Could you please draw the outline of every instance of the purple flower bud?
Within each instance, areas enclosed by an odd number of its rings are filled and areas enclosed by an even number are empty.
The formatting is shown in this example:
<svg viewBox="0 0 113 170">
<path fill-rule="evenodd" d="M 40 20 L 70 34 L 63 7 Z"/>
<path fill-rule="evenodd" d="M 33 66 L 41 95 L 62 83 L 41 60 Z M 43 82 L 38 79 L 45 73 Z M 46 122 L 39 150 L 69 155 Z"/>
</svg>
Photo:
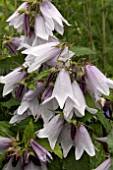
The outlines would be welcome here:
<svg viewBox="0 0 113 170">
<path fill-rule="evenodd" d="M 72 72 L 76 73 L 77 69 L 75 64 L 72 64 Z"/>
<path fill-rule="evenodd" d="M 45 100 L 49 97 L 51 96 L 53 88 L 52 86 L 48 86 L 46 90 L 43 92 L 41 100 L 42 98 L 43 102 Z"/>
<path fill-rule="evenodd" d="M 44 148 L 32 139 L 30 142 L 31 145 L 36 155 L 39 159 L 40 161 L 45 162 L 49 161 L 49 159 L 53 159 L 50 153 Z"/>
<path fill-rule="evenodd" d="M 29 36 L 30 32 L 30 15 L 29 14 L 25 14 L 24 17 L 24 32 L 26 36 Z"/>
<path fill-rule="evenodd" d="M 79 79 L 79 84 L 82 91 L 84 94 L 86 91 L 86 86 L 85 77 L 83 76 L 82 75 Z"/>
<path fill-rule="evenodd" d="M 16 55 L 17 55 L 16 49 L 15 48 L 13 44 L 8 42 L 6 43 L 5 44 L 7 48 L 11 53 L 11 54 Z"/>
<path fill-rule="evenodd" d="M 55 73 L 56 72 L 52 72 L 49 76 L 46 84 L 47 84 L 47 86 L 50 84 L 54 77 Z"/>
<path fill-rule="evenodd" d="M 72 122 L 71 127 L 71 139 L 74 140 L 76 133 L 76 128 L 74 124 Z"/>
<path fill-rule="evenodd" d="M 18 48 L 20 46 L 21 40 L 19 37 L 13 37 L 11 41 L 15 47 L 16 48 Z"/>
<path fill-rule="evenodd" d="M 26 166 L 29 162 L 28 156 L 28 152 L 26 150 L 23 155 L 23 165 Z"/>
<path fill-rule="evenodd" d="M 105 104 L 105 106 L 103 108 L 104 113 L 106 117 L 106 118 L 110 119 L 112 115 L 112 111 L 110 107 L 110 105 Z M 111 101 L 108 99 L 106 99 L 106 103 L 109 102 Z"/>
<path fill-rule="evenodd" d="M 24 89 L 24 85 L 20 85 L 18 89 L 19 90 L 17 90 L 15 95 L 16 99 L 20 99 L 20 98 L 22 95 Z"/>
</svg>

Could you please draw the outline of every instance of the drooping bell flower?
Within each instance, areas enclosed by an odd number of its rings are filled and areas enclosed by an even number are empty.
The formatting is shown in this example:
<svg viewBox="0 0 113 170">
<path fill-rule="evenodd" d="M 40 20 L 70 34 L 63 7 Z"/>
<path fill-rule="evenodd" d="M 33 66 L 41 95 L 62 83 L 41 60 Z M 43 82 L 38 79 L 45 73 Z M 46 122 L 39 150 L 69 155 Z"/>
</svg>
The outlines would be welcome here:
<svg viewBox="0 0 113 170">
<path fill-rule="evenodd" d="M 53 31 L 56 30 L 59 34 L 63 35 L 64 31 L 63 21 L 66 25 L 70 26 L 70 25 L 63 17 L 57 9 L 52 3 L 47 0 L 46 0 L 42 2 L 40 6 L 40 10 L 42 14 L 42 16 L 38 14 L 37 15 L 35 21 L 35 32 L 36 36 L 37 36 L 43 39 L 48 40 L 48 37 L 53 35 Z"/>
<path fill-rule="evenodd" d="M 44 103 L 46 103 L 50 101 L 50 100 L 54 100 L 55 99 L 58 103 L 60 108 L 63 109 L 64 105 L 66 102 L 66 101 L 70 100 L 70 101 L 78 103 L 78 102 L 74 96 L 72 88 L 71 81 L 69 74 L 69 72 L 64 69 L 62 69 L 59 74 L 56 80 L 53 91 L 51 97 L 50 97 L 43 102 Z"/>
<path fill-rule="evenodd" d="M 24 27 L 24 20 L 25 14 L 18 11 L 23 10 L 27 11 L 25 10 L 27 10 L 28 2 L 25 2 L 21 4 L 17 9 L 7 20 L 7 23 L 8 21 L 10 26 L 14 26 L 15 30 L 16 28 L 18 32 L 22 32 L 24 28 L 23 25 Z"/>
<path fill-rule="evenodd" d="M 88 87 L 90 92 L 91 92 L 97 102 L 99 100 L 102 94 L 107 96 L 111 93 L 110 92 L 109 88 L 112 88 L 113 90 L 113 81 L 109 79 L 95 66 L 90 65 L 86 65 L 85 68 L 86 75 L 86 79 L 87 87 Z"/>
<path fill-rule="evenodd" d="M 29 109 L 30 110 L 32 115 L 35 117 L 38 112 L 39 104 L 38 98 L 37 98 L 40 93 L 42 92 L 44 85 L 42 82 L 38 82 L 37 85 L 37 89 L 35 90 L 30 90 L 24 94 L 23 99 L 22 97 L 22 101 L 18 109 L 17 108 L 17 113 L 18 115 L 22 115 L 24 113 Z"/>
<path fill-rule="evenodd" d="M 97 111 L 96 109 L 91 108 L 87 106 L 84 96 L 80 88 L 78 83 L 75 81 L 72 83 L 72 87 L 74 98 L 77 100 L 73 100 L 73 101 L 68 98 L 65 104 L 64 111 L 63 109 L 64 115 L 65 117 L 69 117 L 73 112 L 74 114 L 75 112 L 76 116 L 81 117 L 85 115 L 85 110 L 86 110 L 91 113 L 95 114 Z"/>
<path fill-rule="evenodd" d="M 44 128 L 36 132 L 38 137 L 41 138 L 48 138 L 50 145 L 51 148 L 54 149 L 55 145 L 60 133 L 63 126 L 64 120 L 62 119 L 60 119 L 60 115 L 58 115 L 54 116 L 47 124 L 45 124 Z"/>
<path fill-rule="evenodd" d="M 29 67 L 28 72 L 31 73 L 31 72 L 36 70 L 39 69 L 40 65 L 45 63 L 49 61 L 50 63 L 50 60 L 56 60 L 54 61 L 57 66 L 58 59 L 59 60 L 63 62 L 65 62 L 71 58 L 74 54 L 74 53 L 68 50 L 68 46 L 67 48 L 64 43 L 60 43 L 57 41 L 54 42 L 51 42 L 37 46 L 33 47 L 31 47 L 21 52 L 24 54 L 27 54 L 31 56 L 32 58 L 31 65 Z M 27 56 L 26 61 L 28 61 L 28 57 Z M 32 57 L 33 56 L 35 57 Z"/>
<path fill-rule="evenodd" d="M 20 67 L 16 68 L 16 69 L 5 76 L 1 76 L 0 79 L 0 83 L 1 83 L 5 84 L 3 90 L 3 97 L 12 92 L 14 89 L 16 85 L 17 84 L 25 77 L 26 73 L 27 72 L 23 71 L 21 67 Z"/>
<path fill-rule="evenodd" d="M 74 127 L 74 124 L 70 126 L 70 124 L 66 124 L 68 125 L 64 125 L 61 132 L 58 140 L 62 147 L 63 151 L 64 158 L 65 157 L 67 156 L 69 152 L 73 145 L 75 148 L 75 159 L 78 160 L 80 159 L 84 152 L 85 151 L 87 152 L 89 156 L 93 156 L 95 155 L 95 151 L 94 146 L 92 142 L 88 132 L 85 127 L 86 126 L 81 125 L 77 127 Z"/>
</svg>

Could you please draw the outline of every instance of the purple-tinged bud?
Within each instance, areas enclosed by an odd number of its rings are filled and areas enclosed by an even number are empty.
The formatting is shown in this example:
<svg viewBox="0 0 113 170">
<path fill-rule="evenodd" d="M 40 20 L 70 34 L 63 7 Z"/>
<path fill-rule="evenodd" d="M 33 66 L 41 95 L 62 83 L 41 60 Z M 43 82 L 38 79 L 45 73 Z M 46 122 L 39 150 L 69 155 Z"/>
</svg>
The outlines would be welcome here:
<svg viewBox="0 0 113 170">
<path fill-rule="evenodd" d="M 86 91 L 86 84 L 85 77 L 83 76 L 81 76 L 78 81 L 78 82 L 83 93 L 87 92 Z"/>
<path fill-rule="evenodd" d="M 56 72 L 52 72 L 49 76 L 47 80 L 47 84 L 46 82 L 47 86 L 50 84 L 54 77 L 55 73 Z"/>
<path fill-rule="evenodd" d="M 53 88 L 52 86 L 48 86 L 46 90 L 43 92 L 42 96 L 41 100 L 42 98 L 42 101 L 46 100 L 47 98 L 51 96 Z"/>
<path fill-rule="evenodd" d="M 29 163 L 28 152 L 26 150 L 23 155 L 23 165 L 25 166 Z"/>
<path fill-rule="evenodd" d="M 76 128 L 74 124 L 72 122 L 71 127 L 71 139 L 74 140 L 76 133 Z"/>
<path fill-rule="evenodd" d="M 19 90 L 17 90 L 15 95 L 16 99 L 20 99 L 21 95 L 22 96 L 24 89 L 24 85 L 20 85 L 18 89 Z"/>
<path fill-rule="evenodd" d="M 16 49 L 20 46 L 21 40 L 19 37 L 13 37 L 11 41 L 15 47 Z"/>
<path fill-rule="evenodd" d="M 77 69 L 75 64 L 72 64 L 72 68 L 71 66 L 72 72 L 76 73 Z"/>
<path fill-rule="evenodd" d="M 45 162 L 50 161 L 48 160 L 53 159 L 50 153 L 44 148 L 32 139 L 30 142 L 31 145 L 36 155 L 40 161 Z"/>
<path fill-rule="evenodd" d="M 8 42 L 6 43 L 5 44 L 7 48 L 11 53 L 11 54 L 16 55 L 17 55 L 16 49 L 15 48 L 13 44 Z"/>
<path fill-rule="evenodd" d="M 24 32 L 26 36 L 29 36 L 30 32 L 30 15 L 29 14 L 25 14 L 24 17 Z"/>
<path fill-rule="evenodd" d="M 104 113 L 106 117 L 106 118 L 110 119 L 112 115 L 112 111 L 110 107 L 110 104 L 106 104 L 111 101 L 108 99 L 106 99 L 106 103 L 104 107 L 103 108 Z"/>
</svg>

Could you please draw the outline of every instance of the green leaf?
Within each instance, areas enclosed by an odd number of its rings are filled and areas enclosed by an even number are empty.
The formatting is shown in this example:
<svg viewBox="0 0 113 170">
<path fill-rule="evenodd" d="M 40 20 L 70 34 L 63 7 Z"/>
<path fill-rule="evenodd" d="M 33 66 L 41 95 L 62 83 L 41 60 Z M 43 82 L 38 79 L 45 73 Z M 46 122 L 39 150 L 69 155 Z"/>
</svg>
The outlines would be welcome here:
<svg viewBox="0 0 113 170">
<path fill-rule="evenodd" d="M 3 107 L 7 107 L 9 110 L 12 106 L 16 106 L 19 105 L 20 102 L 13 98 L 12 98 L 8 101 L 4 102 L 0 102 L 0 103 Z"/>
<path fill-rule="evenodd" d="M 9 137 L 13 136 L 13 134 L 11 130 L 10 131 L 10 126 L 9 122 L 4 121 L 0 121 L 0 135 L 5 137 Z"/>
<path fill-rule="evenodd" d="M 48 76 L 52 71 L 52 69 L 48 69 L 50 70 L 46 70 L 41 72 L 37 75 L 36 80 L 40 80 L 43 79 L 43 78 Z"/>
<path fill-rule="evenodd" d="M 110 153 L 111 163 L 111 169 L 109 170 L 112 170 L 113 168 L 113 128 L 107 138 L 108 149 Z"/>
<path fill-rule="evenodd" d="M 48 170 L 62 170 L 62 167 L 61 160 L 57 157 L 56 156 L 50 164 L 48 164 Z"/>
<path fill-rule="evenodd" d="M 88 48 L 84 47 L 81 47 L 75 46 L 70 49 L 76 54 L 74 55 L 78 57 L 81 56 L 88 55 L 95 54 L 95 52 Z"/>
<path fill-rule="evenodd" d="M 46 149 L 51 152 L 54 152 L 61 160 L 63 157 L 62 150 L 60 145 L 57 143 L 56 144 L 54 150 L 51 149 L 49 143 L 47 139 L 38 139 L 38 143 L 44 147 Z"/>
<path fill-rule="evenodd" d="M 67 157 L 67 158 L 64 159 L 62 165 L 63 166 L 62 169 L 67 170 L 90 170 L 90 164 L 89 157 L 85 152 L 83 155 L 80 160 L 75 160 L 75 157 L 74 148 L 73 148 Z"/>
<path fill-rule="evenodd" d="M 32 120 L 31 120 L 25 130 L 24 129 L 23 140 L 23 141 L 26 146 L 29 141 L 29 139 L 34 139 L 35 138 L 35 134 L 34 127 Z"/>
<path fill-rule="evenodd" d="M 104 111 L 100 111 L 97 113 L 97 117 L 100 122 L 101 122 L 105 129 L 106 129 L 107 133 L 110 133 L 111 129 L 111 125 L 110 122 L 105 116 L 103 112 Z"/>
</svg>

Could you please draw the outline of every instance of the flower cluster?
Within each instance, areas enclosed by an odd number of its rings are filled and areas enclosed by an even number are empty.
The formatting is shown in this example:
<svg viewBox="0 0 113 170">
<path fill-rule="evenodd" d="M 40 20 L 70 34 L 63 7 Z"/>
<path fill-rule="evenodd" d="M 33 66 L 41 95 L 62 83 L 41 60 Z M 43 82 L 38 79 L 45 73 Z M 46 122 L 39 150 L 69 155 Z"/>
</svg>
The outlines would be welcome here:
<svg viewBox="0 0 113 170">
<path fill-rule="evenodd" d="M 18 123 L 29 116 L 33 116 L 38 125 L 38 119 L 43 119 L 43 128 L 36 131 L 37 138 L 47 138 L 51 148 L 53 151 L 57 142 L 62 148 L 64 158 L 67 156 L 71 148 L 75 147 L 75 159 L 78 160 L 82 157 L 84 151 L 90 156 L 95 156 L 95 147 L 88 131 L 89 130 L 86 126 L 84 122 L 80 121 L 88 113 L 94 117 L 99 109 L 105 110 L 104 111 L 110 119 L 110 107 L 104 104 L 109 100 L 105 96 L 109 96 L 110 92 L 110 89 L 113 89 L 113 81 L 109 79 L 94 65 L 85 63 L 80 65 L 72 60 L 75 54 L 70 50 L 70 46 L 68 43 L 60 42 L 53 34 L 54 30 L 63 36 L 64 30 L 64 22 L 67 26 L 71 26 L 63 17 L 54 5 L 49 0 L 31 1 L 26 0 L 14 13 L 14 14 L 7 19 L 8 23 L 24 35 L 20 37 L 15 37 L 4 42 L 7 47 L 13 55 L 17 55 L 18 50 L 25 55 L 25 60 L 23 64 L 8 74 L 0 77 L 0 83 L 4 84 L 3 93 L 3 98 L 10 93 L 12 93 L 14 98 L 21 101 L 19 106 L 14 113 L 14 114 L 10 121 L 10 124 Z M 0 137 L 0 144 L 1 154 L 5 149 L 7 152 L 4 161 L 6 164 L 4 169 L 25 169 L 23 170 L 31 169 L 35 170 L 38 166 L 39 170 L 47 169 L 46 163 L 53 159 L 50 153 L 33 139 L 30 139 L 29 144 L 29 148 L 31 148 L 35 151 L 31 153 L 28 148 L 22 152 L 18 142 L 11 138 Z M 95 108 L 90 107 L 84 95 L 85 92 L 89 93 L 95 104 Z M 103 170 L 100 166 L 109 165 L 110 160 L 108 159 L 96 169 Z M 35 88 L 31 89 L 29 84 L 34 84 Z M 104 102 L 102 102 L 103 98 Z"/>
</svg>

